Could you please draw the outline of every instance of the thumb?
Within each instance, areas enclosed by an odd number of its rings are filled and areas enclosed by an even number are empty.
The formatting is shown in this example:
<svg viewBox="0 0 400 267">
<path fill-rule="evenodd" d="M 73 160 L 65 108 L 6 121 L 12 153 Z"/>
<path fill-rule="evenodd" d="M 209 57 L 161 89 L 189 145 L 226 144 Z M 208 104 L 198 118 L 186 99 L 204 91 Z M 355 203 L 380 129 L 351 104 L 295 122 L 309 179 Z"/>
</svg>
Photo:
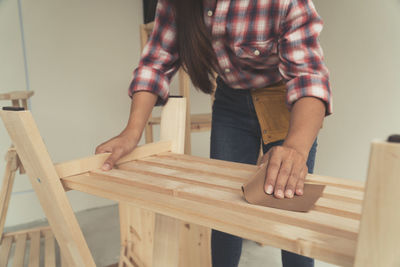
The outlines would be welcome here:
<svg viewBox="0 0 400 267">
<path fill-rule="evenodd" d="M 122 149 L 118 149 L 114 151 L 113 151 L 111 155 L 107 158 L 102 167 L 102 170 L 107 171 L 111 170 L 114 166 L 117 161 L 121 158 L 123 154 L 123 150 Z"/>
</svg>

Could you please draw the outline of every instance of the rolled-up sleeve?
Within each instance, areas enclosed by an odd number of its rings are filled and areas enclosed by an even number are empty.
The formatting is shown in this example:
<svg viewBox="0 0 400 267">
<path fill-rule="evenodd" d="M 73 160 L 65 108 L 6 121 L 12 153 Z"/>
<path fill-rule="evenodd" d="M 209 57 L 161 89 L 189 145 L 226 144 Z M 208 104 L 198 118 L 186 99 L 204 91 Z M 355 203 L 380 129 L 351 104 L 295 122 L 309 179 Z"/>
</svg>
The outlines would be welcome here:
<svg viewBox="0 0 400 267">
<path fill-rule="evenodd" d="M 129 88 L 129 96 L 132 97 L 134 93 L 141 91 L 148 91 L 158 95 L 158 99 L 156 105 L 164 105 L 168 99 L 170 80 L 176 72 L 179 66 L 179 59 L 176 42 L 176 26 L 172 8 L 170 4 L 168 4 L 168 0 L 159 0 L 157 6 L 153 32 L 151 34 L 148 42 L 143 50 L 139 65 L 135 70 L 133 74 L 133 79 Z"/>
<path fill-rule="evenodd" d="M 323 60 L 323 52 L 318 39 L 323 27 L 323 22 L 316 10 L 312 0 L 287 0 L 285 16 L 281 20 L 278 46 L 280 59 L 279 70 L 283 78 L 287 80 L 287 103 L 290 108 L 299 98 L 310 96 L 318 98 L 325 103 L 326 109 L 326 115 L 330 115 L 333 111 L 332 104 L 332 98 L 329 80 L 329 72 Z"/>
</svg>

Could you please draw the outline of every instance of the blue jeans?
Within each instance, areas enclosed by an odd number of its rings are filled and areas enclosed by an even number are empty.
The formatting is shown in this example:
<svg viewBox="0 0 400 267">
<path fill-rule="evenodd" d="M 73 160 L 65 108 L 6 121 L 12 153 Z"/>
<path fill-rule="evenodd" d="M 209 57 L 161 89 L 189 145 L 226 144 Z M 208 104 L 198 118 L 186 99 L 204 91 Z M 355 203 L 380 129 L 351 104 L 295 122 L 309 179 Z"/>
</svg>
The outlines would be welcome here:
<svg viewBox="0 0 400 267">
<path fill-rule="evenodd" d="M 250 164 L 256 164 L 259 154 L 261 139 L 261 131 L 255 111 L 251 95 L 249 90 L 235 89 L 230 88 L 219 79 L 217 79 L 218 85 L 212 110 L 212 122 L 210 158 Z M 239 262 L 242 248 L 242 238 L 218 231 L 212 230 L 212 261 L 213 267 L 237 267 Z M 282 262 L 284 267 L 313 267 L 315 263 L 313 259 L 282 250 Z M 315 142 L 310 151 L 307 163 L 310 174 L 313 170 L 317 143 Z M 264 154 L 272 147 L 283 144 L 283 140 L 263 145 Z"/>
</svg>

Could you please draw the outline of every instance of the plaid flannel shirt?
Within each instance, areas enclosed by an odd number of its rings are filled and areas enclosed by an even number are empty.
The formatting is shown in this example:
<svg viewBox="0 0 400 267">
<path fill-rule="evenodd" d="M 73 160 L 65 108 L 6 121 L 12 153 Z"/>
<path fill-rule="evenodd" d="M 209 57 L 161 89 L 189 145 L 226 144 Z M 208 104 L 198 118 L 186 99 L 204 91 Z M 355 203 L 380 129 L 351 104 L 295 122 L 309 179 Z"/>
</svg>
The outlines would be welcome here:
<svg viewBox="0 0 400 267">
<path fill-rule="evenodd" d="M 323 54 L 318 38 L 323 27 L 323 23 L 315 8 L 312 0 L 204 0 L 204 17 L 205 23 L 211 33 L 213 46 L 221 70 L 218 74 L 229 87 L 241 89 L 262 88 L 285 79 L 288 88 L 287 103 L 290 108 L 296 100 L 306 96 L 311 96 L 322 100 L 326 106 L 326 115 L 332 114 L 332 100 L 329 82 L 329 73 L 323 61 Z M 164 104 L 168 98 L 170 80 L 179 67 L 179 58 L 176 42 L 176 26 L 172 7 L 167 0 L 159 0 L 157 7 L 154 29 L 147 44 L 144 49 L 138 68 L 134 71 L 134 76 L 128 92 L 131 97 L 136 91 L 151 91 L 159 96 L 157 104 Z"/>
</svg>

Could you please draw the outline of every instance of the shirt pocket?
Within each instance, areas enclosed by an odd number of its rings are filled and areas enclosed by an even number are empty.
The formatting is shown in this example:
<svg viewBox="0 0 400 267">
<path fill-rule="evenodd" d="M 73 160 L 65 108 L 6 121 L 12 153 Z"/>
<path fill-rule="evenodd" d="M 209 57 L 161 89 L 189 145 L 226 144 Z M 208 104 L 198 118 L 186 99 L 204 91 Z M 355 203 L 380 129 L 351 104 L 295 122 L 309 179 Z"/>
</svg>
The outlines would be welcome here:
<svg viewBox="0 0 400 267">
<path fill-rule="evenodd" d="M 260 68 L 267 68 L 272 66 L 276 66 L 278 64 L 279 60 L 277 53 L 277 41 L 274 39 L 270 39 L 265 41 L 256 41 L 246 42 L 234 44 L 233 49 L 236 57 L 239 62 L 244 65 L 259 69 Z"/>
</svg>

